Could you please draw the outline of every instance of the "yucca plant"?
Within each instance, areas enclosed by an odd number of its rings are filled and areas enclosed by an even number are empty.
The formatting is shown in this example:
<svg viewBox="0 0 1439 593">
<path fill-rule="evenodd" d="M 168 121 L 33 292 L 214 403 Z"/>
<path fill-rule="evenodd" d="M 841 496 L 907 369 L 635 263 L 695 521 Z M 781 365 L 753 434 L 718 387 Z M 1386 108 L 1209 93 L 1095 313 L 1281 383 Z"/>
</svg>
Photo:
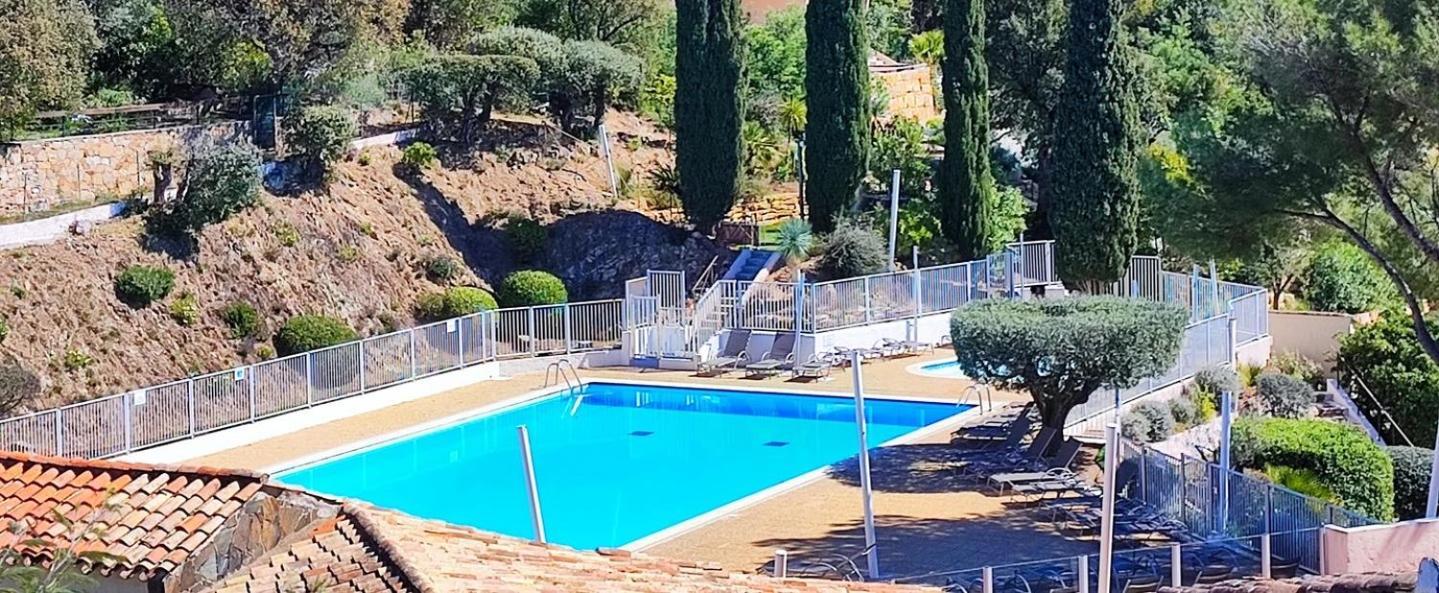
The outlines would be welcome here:
<svg viewBox="0 0 1439 593">
<path fill-rule="evenodd" d="M 780 224 L 776 232 L 776 239 L 777 249 L 786 260 L 791 263 L 797 263 L 807 258 L 814 247 L 814 237 L 810 223 L 802 219 L 789 219 Z"/>
</svg>

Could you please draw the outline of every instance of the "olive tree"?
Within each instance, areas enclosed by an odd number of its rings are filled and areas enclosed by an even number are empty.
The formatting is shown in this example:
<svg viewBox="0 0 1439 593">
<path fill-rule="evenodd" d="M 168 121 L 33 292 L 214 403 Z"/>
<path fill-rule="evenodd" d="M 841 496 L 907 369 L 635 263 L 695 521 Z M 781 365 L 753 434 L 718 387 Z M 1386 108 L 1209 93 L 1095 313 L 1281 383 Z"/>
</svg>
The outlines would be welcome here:
<svg viewBox="0 0 1439 593">
<path fill-rule="evenodd" d="M 448 54 L 434 57 L 406 74 L 407 87 L 420 105 L 428 122 L 440 135 L 453 136 L 466 144 L 473 143 L 475 130 L 489 121 L 495 106 L 507 97 L 527 94 L 539 76 L 539 68 L 534 59 L 513 55 L 484 55 Z"/>
<path fill-rule="evenodd" d="M 1189 312 L 1181 305 L 1133 299 L 1084 296 L 1026 301 L 988 300 L 973 303 L 953 313 L 951 333 L 959 367 L 971 378 L 1000 388 L 1027 391 L 1034 400 L 1044 426 L 1062 431 L 1071 409 L 1086 402 L 1101 387 L 1126 388 L 1168 369 L 1176 361 Z"/>
<path fill-rule="evenodd" d="M 639 58 L 600 41 L 568 41 L 564 43 L 565 69 L 558 78 L 551 94 L 551 107 L 559 125 L 569 133 L 588 137 L 603 121 L 604 114 L 609 104 L 615 97 L 638 87 L 643 78 L 643 64 Z M 582 123 L 584 115 L 589 115 L 588 124 Z"/>
</svg>

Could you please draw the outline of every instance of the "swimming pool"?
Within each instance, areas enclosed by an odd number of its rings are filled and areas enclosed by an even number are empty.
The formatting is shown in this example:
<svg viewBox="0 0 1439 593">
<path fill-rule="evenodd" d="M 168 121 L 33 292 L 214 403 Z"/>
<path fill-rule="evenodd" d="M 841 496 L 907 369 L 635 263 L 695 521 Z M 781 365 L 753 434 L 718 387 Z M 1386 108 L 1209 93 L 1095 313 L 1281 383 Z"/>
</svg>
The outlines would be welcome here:
<svg viewBox="0 0 1439 593">
<path fill-rule="evenodd" d="M 335 495 L 355 498 L 421 516 L 521 537 L 533 537 L 515 427 L 524 424 L 529 430 L 548 540 L 580 548 L 621 546 L 793 478 L 852 456 L 857 446 L 852 399 L 842 397 L 611 383 L 588 383 L 574 392 L 562 392 L 454 425 L 279 474 L 280 481 Z M 871 445 L 877 445 L 966 411 L 967 406 L 879 399 L 866 400 Z"/>
<path fill-rule="evenodd" d="M 917 374 L 948 378 L 961 379 L 968 379 L 960 367 L 958 361 L 954 360 L 942 360 L 937 362 L 924 363 L 911 367 L 911 371 Z"/>
</svg>

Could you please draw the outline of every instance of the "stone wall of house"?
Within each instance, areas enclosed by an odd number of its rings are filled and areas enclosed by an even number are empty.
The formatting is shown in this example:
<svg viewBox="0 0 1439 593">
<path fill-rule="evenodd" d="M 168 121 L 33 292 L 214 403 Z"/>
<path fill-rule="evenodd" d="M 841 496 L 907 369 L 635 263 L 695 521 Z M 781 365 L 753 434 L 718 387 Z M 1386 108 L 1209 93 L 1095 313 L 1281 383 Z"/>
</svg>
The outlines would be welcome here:
<svg viewBox="0 0 1439 593">
<path fill-rule="evenodd" d="M 935 96 L 929 66 L 920 64 L 897 67 L 872 67 L 870 74 L 884 85 L 889 98 L 888 113 L 892 116 L 913 118 L 923 122 L 937 118 L 940 114 L 935 105 Z"/>
<path fill-rule="evenodd" d="M 43 212 L 67 204 L 96 202 L 109 197 L 123 197 L 148 190 L 152 184 L 148 153 L 168 149 L 186 150 L 208 140 L 225 141 L 247 136 L 248 122 L 226 122 L 217 124 L 197 125 L 0 144 L 0 218 L 30 212 Z"/>
</svg>

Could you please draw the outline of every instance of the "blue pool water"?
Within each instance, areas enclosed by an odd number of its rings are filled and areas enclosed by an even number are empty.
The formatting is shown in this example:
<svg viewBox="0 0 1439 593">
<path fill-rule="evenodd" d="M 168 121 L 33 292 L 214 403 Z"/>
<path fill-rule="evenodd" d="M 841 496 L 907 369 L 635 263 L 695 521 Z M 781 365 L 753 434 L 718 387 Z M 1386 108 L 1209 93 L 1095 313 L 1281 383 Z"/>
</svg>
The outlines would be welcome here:
<svg viewBox="0 0 1439 593">
<path fill-rule="evenodd" d="M 926 374 L 961 379 L 968 378 L 964 373 L 956 360 L 949 360 L 925 364 L 919 368 Z"/>
<path fill-rule="evenodd" d="M 455 425 L 281 474 L 280 481 L 330 494 L 356 498 L 416 515 L 522 537 L 533 537 L 515 426 L 528 426 L 548 539 L 575 547 L 620 546 L 786 480 L 852 456 L 857 445 L 852 400 L 845 398 L 617 384 L 591 383 L 571 394 L 562 393 Z M 872 446 L 965 411 L 963 406 L 873 399 L 865 402 Z"/>
</svg>

